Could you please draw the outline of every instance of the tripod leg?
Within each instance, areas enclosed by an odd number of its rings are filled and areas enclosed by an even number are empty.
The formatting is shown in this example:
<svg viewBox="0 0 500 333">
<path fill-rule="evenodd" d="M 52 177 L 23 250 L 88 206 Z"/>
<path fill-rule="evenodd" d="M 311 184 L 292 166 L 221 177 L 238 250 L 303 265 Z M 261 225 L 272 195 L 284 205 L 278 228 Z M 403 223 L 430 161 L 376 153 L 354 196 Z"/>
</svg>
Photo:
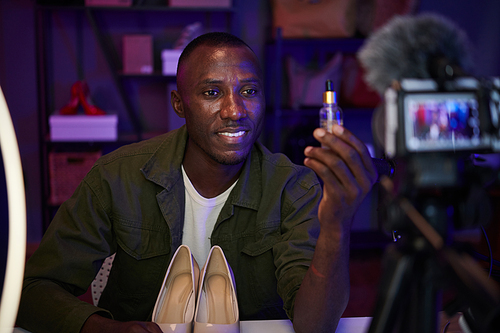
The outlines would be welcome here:
<svg viewBox="0 0 500 333">
<path fill-rule="evenodd" d="M 416 311 L 412 312 L 415 322 L 416 332 L 438 332 L 438 304 L 441 304 L 441 299 L 440 294 L 438 291 L 437 280 L 438 278 L 437 273 L 439 268 L 435 266 L 437 261 L 429 259 L 418 266 L 422 273 L 421 274 L 417 289 L 418 294 L 415 299 L 417 308 Z"/>
<path fill-rule="evenodd" d="M 385 256 L 388 266 L 382 278 L 374 314 L 368 333 L 379 333 L 392 332 L 397 322 L 399 313 L 405 308 L 406 304 L 405 300 L 408 296 L 403 293 L 411 288 L 411 273 L 414 263 L 414 257 L 409 255 L 404 255 L 398 252 L 395 246 L 390 246 L 387 250 Z"/>
</svg>

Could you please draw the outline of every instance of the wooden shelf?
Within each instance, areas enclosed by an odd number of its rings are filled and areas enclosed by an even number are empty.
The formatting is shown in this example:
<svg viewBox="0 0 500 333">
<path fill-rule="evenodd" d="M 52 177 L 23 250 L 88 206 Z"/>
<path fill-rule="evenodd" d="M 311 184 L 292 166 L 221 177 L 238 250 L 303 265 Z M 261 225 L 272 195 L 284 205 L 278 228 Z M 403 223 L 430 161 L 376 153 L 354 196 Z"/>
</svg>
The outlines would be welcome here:
<svg viewBox="0 0 500 333">
<path fill-rule="evenodd" d="M 121 6 L 95 6 L 75 5 L 69 4 L 69 5 L 43 4 L 39 0 L 36 7 L 51 10 L 91 10 L 114 11 L 142 11 L 146 12 L 148 11 L 152 12 L 156 11 L 165 12 L 225 12 L 229 13 L 236 12 L 236 9 L 233 7 L 172 7 L 167 5 L 163 6 L 157 5 L 143 5 Z"/>
</svg>

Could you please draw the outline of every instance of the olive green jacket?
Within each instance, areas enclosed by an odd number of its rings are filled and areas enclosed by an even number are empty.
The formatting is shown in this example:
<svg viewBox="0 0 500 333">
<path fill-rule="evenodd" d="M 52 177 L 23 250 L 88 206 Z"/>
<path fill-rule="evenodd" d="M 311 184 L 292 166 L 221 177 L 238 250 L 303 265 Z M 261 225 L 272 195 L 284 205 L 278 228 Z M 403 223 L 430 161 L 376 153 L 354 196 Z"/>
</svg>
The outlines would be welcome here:
<svg viewBox="0 0 500 333">
<path fill-rule="evenodd" d="M 152 311 L 172 255 L 182 241 L 185 190 L 180 166 L 183 158 L 187 137 L 187 130 L 184 127 L 149 140 L 123 147 L 100 158 L 78 187 L 73 196 L 61 206 L 44 236 L 39 248 L 27 263 L 23 290 L 17 324 L 33 332 L 78 332 L 90 314 L 97 313 L 122 321 L 137 320 L 151 320 Z M 221 246 L 234 273 L 241 320 L 260 319 L 292 318 L 294 298 L 311 261 L 319 230 L 317 209 L 321 194 L 321 187 L 314 173 L 307 168 L 292 164 L 284 155 L 271 153 L 257 142 L 244 166 L 238 182 L 221 211 L 211 236 L 211 244 Z M 116 253 L 107 284 L 97 307 L 79 300 L 73 296 L 83 294 L 88 288 L 106 257 Z"/>
</svg>

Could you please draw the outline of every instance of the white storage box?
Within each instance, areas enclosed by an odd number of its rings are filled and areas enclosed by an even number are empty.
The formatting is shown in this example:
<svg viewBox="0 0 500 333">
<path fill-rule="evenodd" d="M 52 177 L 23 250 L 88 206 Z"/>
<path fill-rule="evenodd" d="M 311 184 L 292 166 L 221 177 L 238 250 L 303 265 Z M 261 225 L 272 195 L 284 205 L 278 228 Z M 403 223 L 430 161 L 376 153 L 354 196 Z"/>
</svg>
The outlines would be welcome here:
<svg viewBox="0 0 500 333">
<path fill-rule="evenodd" d="M 232 3 L 232 0 L 169 0 L 169 5 L 172 7 L 231 7 Z"/>
<path fill-rule="evenodd" d="M 162 74 L 165 75 L 176 75 L 177 67 L 179 58 L 183 50 L 181 49 L 164 49 L 161 54 L 162 58 Z"/>
<path fill-rule="evenodd" d="M 50 133 L 50 137 L 52 141 L 117 141 L 117 131 L 118 115 L 89 116 L 85 115 L 52 115 L 49 117 Z"/>
</svg>

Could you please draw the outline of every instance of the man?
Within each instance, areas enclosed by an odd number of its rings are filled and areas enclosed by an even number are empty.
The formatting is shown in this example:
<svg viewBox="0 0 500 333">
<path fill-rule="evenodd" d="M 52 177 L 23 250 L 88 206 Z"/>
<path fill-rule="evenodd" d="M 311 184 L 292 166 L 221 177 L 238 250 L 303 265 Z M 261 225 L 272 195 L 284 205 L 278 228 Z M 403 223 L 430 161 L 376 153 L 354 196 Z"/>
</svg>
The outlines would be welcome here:
<svg viewBox="0 0 500 333">
<path fill-rule="evenodd" d="M 97 332 L 161 332 L 156 324 L 148 322 L 172 254 L 181 243 L 196 246 L 192 239 L 207 230 L 207 244 L 221 246 L 235 275 L 241 320 L 292 318 L 296 332 L 331 332 L 335 328 L 349 298 L 348 258 L 350 223 L 357 208 L 376 180 L 377 175 L 365 146 L 347 130 L 337 126 L 333 135 L 318 128 L 313 135 L 328 149 L 307 147 L 305 164 L 324 180 L 323 195 L 317 177 L 310 170 L 293 164 L 281 154 L 272 154 L 257 141 L 262 129 L 265 105 L 262 75 L 257 57 L 243 41 L 227 33 L 210 33 L 197 38 L 186 47 L 179 61 L 177 80 L 178 91 L 172 91 L 172 104 L 176 113 L 186 119 L 186 126 L 156 138 L 119 149 L 99 160 L 70 199 L 62 205 L 46 233 L 40 247 L 28 262 L 18 320 L 19 324 L 32 331 Z M 191 186 L 204 199 L 216 198 L 231 191 L 217 216 L 201 222 L 193 219 L 185 208 L 189 200 L 185 188 Z M 79 301 L 74 295 L 85 292 L 105 257 L 117 252 L 107 285 L 97 307 Z"/>
</svg>

